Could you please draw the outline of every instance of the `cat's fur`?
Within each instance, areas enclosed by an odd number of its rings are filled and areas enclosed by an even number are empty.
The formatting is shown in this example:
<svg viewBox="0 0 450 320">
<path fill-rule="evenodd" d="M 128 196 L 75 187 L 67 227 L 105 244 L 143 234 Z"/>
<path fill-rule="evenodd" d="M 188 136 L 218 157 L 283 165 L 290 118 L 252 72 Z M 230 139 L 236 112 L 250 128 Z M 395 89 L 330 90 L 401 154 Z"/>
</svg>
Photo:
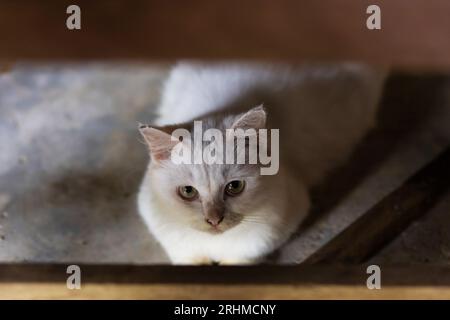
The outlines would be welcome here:
<svg viewBox="0 0 450 320">
<path fill-rule="evenodd" d="M 175 127 L 155 129 L 143 127 L 141 131 L 150 149 L 151 160 L 138 196 L 139 211 L 150 230 L 161 243 L 172 261 L 179 264 L 191 264 L 217 262 L 225 264 L 240 264 L 256 262 L 281 245 L 296 229 L 307 214 L 310 204 L 308 188 L 319 182 L 329 170 L 341 164 L 348 156 L 355 145 L 375 123 L 376 111 L 384 77 L 384 73 L 359 64 L 347 64 L 317 67 L 291 67 L 282 65 L 242 64 L 196 64 L 182 63 L 173 68 L 165 84 L 156 125 L 161 126 L 180 124 L 188 128 L 193 119 L 204 118 L 204 128 L 214 127 L 223 130 L 234 126 L 245 116 L 254 127 L 280 128 L 280 171 L 274 176 L 261 176 L 253 165 L 176 165 L 162 155 L 161 150 L 172 148 L 164 132 Z M 243 178 L 246 182 L 245 190 L 237 197 L 228 198 L 223 196 L 223 188 L 229 181 Z M 192 185 L 199 191 L 199 199 L 188 203 L 180 198 L 175 191 L 177 186 Z M 220 209 L 226 214 L 217 231 L 205 222 L 205 213 Z M 263 103 L 264 108 L 251 109 Z"/>
</svg>

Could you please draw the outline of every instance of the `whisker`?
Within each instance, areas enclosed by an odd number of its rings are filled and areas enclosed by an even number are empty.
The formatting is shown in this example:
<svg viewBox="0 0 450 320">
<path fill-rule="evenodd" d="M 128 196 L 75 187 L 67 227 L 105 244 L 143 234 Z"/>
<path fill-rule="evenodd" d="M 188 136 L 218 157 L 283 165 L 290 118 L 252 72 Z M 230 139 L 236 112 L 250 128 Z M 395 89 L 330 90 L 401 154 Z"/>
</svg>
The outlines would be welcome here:
<svg viewBox="0 0 450 320">
<path fill-rule="evenodd" d="M 267 220 L 261 217 L 260 217 L 244 216 L 243 219 L 248 220 L 260 221 L 264 221 L 264 222 Z"/>
<path fill-rule="evenodd" d="M 251 220 L 244 219 L 240 221 L 245 222 L 251 223 L 264 225 L 267 224 L 263 221 L 261 221 Z"/>
</svg>

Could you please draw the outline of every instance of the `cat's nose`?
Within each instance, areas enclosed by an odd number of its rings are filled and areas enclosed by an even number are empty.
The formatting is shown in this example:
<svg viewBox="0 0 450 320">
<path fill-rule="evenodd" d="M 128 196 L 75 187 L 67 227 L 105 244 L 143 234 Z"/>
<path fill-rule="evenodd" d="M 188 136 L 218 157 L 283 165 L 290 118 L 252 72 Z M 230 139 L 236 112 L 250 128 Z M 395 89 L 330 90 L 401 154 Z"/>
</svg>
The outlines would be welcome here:
<svg viewBox="0 0 450 320">
<path fill-rule="evenodd" d="M 225 213 L 225 208 L 223 204 L 219 202 L 205 202 L 203 205 L 203 211 L 205 222 L 206 222 L 211 225 L 211 226 L 216 227 L 223 221 Z"/>
<path fill-rule="evenodd" d="M 217 226 L 222 222 L 224 217 L 223 216 L 221 217 L 208 218 L 207 217 L 206 222 L 213 226 Z"/>
</svg>

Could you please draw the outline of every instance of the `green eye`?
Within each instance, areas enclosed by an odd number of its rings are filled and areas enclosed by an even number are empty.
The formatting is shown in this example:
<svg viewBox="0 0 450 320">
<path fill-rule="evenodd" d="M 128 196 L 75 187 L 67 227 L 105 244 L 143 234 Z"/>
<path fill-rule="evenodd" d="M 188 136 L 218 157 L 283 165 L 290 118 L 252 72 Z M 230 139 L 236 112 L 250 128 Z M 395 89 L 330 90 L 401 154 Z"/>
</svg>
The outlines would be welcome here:
<svg viewBox="0 0 450 320">
<path fill-rule="evenodd" d="M 186 200 L 192 201 L 196 199 L 198 195 L 198 192 L 194 187 L 190 186 L 182 186 L 178 188 L 178 193 L 180 197 Z"/>
<path fill-rule="evenodd" d="M 245 186 L 245 181 L 241 180 L 234 180 L 227 184 L 225 188 L 225 193 L 230 196 L 236 196 L 242 192 L 244 190 Z"/>
</svg>

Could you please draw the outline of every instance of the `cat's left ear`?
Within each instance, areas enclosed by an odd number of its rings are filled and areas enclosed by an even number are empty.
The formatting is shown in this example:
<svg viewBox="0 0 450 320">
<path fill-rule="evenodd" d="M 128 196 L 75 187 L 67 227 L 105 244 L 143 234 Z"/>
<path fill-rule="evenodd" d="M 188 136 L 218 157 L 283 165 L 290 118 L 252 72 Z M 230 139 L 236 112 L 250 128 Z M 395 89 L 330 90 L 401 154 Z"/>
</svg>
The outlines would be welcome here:
<svg viewBox="0 0 450 320">
<path fill-rule="evenodd" d="M 236 121 L 232 124 L 232 129 L 236 129 L 238 128 L 246 130 L 252 128 L 257 130 L 262 129 L 266 127 L 266 121 L 267 115 L 265 110 L 261 104 L 260 106 L 250 109 L 249 111 L 238 117 Z"/>
<path fill-rule="evenodd" d="M 171 151 L 174 146 L 179 142 L 177 141 L 173 141 L 171 134 L 168 133 L 169 129 L 167 128 L 159 128 L 151 127 L 144 125 L 140 125 L 139 130 L 141 134 L 144 138 L 149 148 L 150 154 L 153 161 L 157 162 L 169 159 L 171 155 Z"/>
</svg>

